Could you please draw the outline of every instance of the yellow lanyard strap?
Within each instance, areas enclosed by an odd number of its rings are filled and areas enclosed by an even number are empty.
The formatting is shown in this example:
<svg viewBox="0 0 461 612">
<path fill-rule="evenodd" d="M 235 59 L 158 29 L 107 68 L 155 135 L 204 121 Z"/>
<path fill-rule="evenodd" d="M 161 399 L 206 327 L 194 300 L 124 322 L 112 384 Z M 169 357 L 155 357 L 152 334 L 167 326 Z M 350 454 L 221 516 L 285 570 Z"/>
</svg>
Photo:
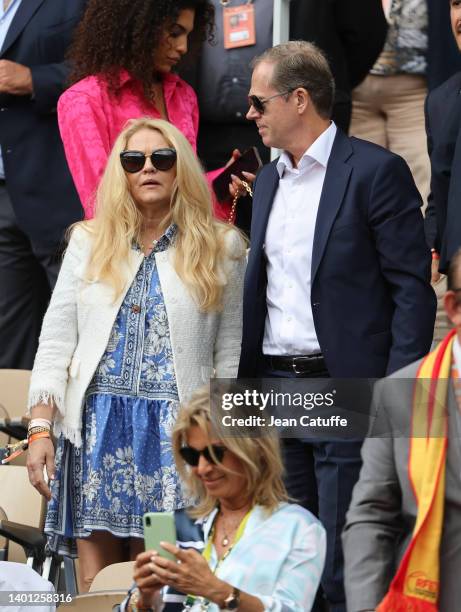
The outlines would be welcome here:
<svg viewBox="0 0 461 612">
<path fill-rule="evenodd" d="M 230 548 L 225 554 L 218 562 L 215 568 L 213 573 L 215 573 L 219 566 L 230 553 L 234 547 L 241 538 L 243 534 L 252 511 L 252 509 L 251 508 L 247 514 L 244 517 L 240 523 L 235 536 L 234 542 Z M 214 535 L 214 524 L 208 538 L 203 554 L 204 557 L 210 564 L 212 548 L 212 543 Z"/>
</svg>

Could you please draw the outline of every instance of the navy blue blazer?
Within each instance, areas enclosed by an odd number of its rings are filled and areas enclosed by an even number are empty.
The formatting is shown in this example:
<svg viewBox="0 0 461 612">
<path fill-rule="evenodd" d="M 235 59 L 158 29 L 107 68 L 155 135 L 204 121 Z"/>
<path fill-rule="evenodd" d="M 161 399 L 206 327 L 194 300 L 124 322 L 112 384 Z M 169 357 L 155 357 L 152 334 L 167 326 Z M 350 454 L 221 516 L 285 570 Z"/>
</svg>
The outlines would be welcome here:
<svg viewBox="0 0 461 612">
<path fill-rule="evenodd" d="M 87 0 L 23 0 L 12 22 L 0 53 L 0 58 L 20 63 L 31 68 L 34 94 L 24 96 L 0 94 L 0 143 L 3 155 L 7 187 L 19 225 L 30 237 L 39 242 L 52 244 L 60 241 L 67 226 L 83 217 L 80 201 L 67 166 L 58 127 L 56 108 L 58 99 L 64 88 L 68 77 L 69 67 L 63 60 L 74 29 L 80 19 Z"/>
<path fill-rule="evenodd" d="M 431 192 L 429 196 L 425 222 L 427 239 L 430 247 L 434 247 L 440 254 L 439 270 L 446 273 L 451 257 L 461 245 L 461 83 L 461 72 L 459 72 L 430 93 L 426 100 L 425 108 L 428 149 L 431 162 Z"/>
<path fill-rule="evenodd" d="M 328 164 L 315 227 L 311 275 L 311 302 L 316 332 L 330 375 L 336 377 L 379 377 L 388 374 L 425 355 L 431 346 L 437 300 L 430 285 L 430 254 L 425 241 L 420 197 L 407 164 L 402 158 L 376 145 L 346 135 L 338 129 Z M 267 282 L 264 243 L 268 219 L 279 181 L 275 161 L 260 170 L 255 185 L 251 234 L 251 247 L 245 282 L 243 336 L 239 377 L 258 377 L 262 356 L 262 344 L 266 314 L 266 290 Z"/>
</svg>

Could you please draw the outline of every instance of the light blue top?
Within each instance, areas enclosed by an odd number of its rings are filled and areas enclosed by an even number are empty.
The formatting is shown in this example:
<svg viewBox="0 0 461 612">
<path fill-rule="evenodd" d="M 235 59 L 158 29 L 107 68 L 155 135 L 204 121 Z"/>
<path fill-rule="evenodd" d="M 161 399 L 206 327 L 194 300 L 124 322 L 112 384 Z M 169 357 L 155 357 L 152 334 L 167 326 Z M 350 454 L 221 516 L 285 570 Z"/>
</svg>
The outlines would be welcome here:
<svg viewBox="0 0 461 612">
<path fill-rule="evenodd" d="M 22 0 L 12 0 L 6 11 L 4 10 L 3 5 L 3 0 L 0 0 L 0 50 L 2 49 L 5 40 L 10 26 L 17 11 L 20 5 Z M 1 149 L 0 146 L 0 178 L 5 179 L 3 160 Z"/>
<path fill-rule="evenodd" d="M 227 558 L 218 565 L 216 550 L 213 545 L 210 565 L 212 569 L 216 568 L 216 576 L 245 592 L 260 598 L 266 612 L 305 612 L 311 610 L 318 588 L 324 565 L 326 546 L 325 530 L 318 520 L 308 511 L 296 504 L 281 504 L 273 514 L 268 515 L 261 506 L 256 506 L 251 513 L 243 535 L 233 548 Z M 206 542 L 215 516 L 216 511 L 209 516 L 204 525 L 204 537 Z M 219 612 L 219 607 L 215 604 L 209 604 L 207 612 Z M 200 610 L 199 601 L 191 610 Z"/>
</svg>

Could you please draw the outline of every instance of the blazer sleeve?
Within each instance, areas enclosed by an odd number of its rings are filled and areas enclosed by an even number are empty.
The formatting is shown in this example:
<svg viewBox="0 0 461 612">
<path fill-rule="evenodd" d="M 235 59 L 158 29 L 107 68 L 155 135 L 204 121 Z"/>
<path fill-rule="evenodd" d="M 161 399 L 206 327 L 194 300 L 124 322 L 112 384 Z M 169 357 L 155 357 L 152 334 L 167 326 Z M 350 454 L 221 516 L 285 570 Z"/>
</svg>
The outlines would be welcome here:
<svg viewBox="0 0 461 612">
<path fill-rule="evenodd" d="M 431 264 L 430 251 L 426 244 L 421 206 L 421 199 L 407 164 L 401 157 L 392 154 L 383 157 L 375 174 L 371 189 L 369 221 L 373 233 L 381 271 L 388 284 L 394 306 L 391 327 L 392 341 L 386 373 L 388 375 L 427 354 L 431 346 L 436 308 L 436 298 L 430 283 L 430 268 Z"/>
<path fill-rule="evenodd" d="M 369 437 L 365 440 L 362 450 L 363 465 L 359 479 L 353 491 L 352 500 L 346 518 L 346 523 L 342 536 L 345 565 L 344 564 L 347 608 L 348 612 L 356 612 L 375 609 L 386 593 L 396 569 L 396 551 L 403 535 L 404 522 L 401 513 L 401 492 L 394 459 L 394 442 L 390 434 L 389 425 L 385 426 L 386 417 L 380 409 L 379 415 L 380 431 L 387 431 L 386 438 Z"/>
<path fill-rule="evenodd" d="M 77 344 L 78 333 L 77 320 L 77 302 L 78 280 L 76 272 L 82 260 L 82 245 L 84 241 L 83 230 L 76 228 L 72 234 L 50 302 L 44 318 L 37 351 L 32 372 L 29 392 L 28 405 L 29 409 L 39 403 L 54 404 L 60 413 L 64 415 L 64 400 L 68 378 L 68 369 Z"/>
<path fill-rule="evenodd" d="M 227 282 L 224 290 L 222 311 L 214 348 L 214 366 L 217 378 L 236 378 L 241 350 L 243 299 L 243 285 L 246 266 L 245 247 L 244 242 L 239 233 L 233 229 L 227 232 L 226 240 L 228 255 L 226 270 Z"/>
<path fill-rule="evenodd" d="M 32 77 L 33 87 L 33 97 L 35 104 L 35 108 L 38 113 L 45 114 L 56 112 L 58 100 L 64 89 L 69 75 L 69 65 L 65 62 L 52 64 L 33 66 L 30 68 Z"/>
<path fill-rule="evenodd" d="M 429 248 L 436 248 L 439 253 L 440 251 L 440 244 L 436 245 L 437 239 L 437 221 L 435 207 L 435 202 L 432 187 L 428 197 L 428 198 L 425 216 L 425 228 L 426 240 Z M 427 146 L 429 158 L 431 158 L 433 147 L 433 143 L 430 122 L 430 114 L 429 107 L 430 93 L 425 102 L 425 121 L 427 140 Z"/>
<path fill-rule="evenodd" d="M 62 95 L 58 103 L 58 122 L 68 164 L 83 207 L 85 211 L 85 218 L 90 220 L 94 215 L 94 199 L 97 187 L 104 171 L 111 148 L 109 133 L 107 127 L 107 122 L 101 102 L 98 96 L 71 88 Z"/>
</svg>

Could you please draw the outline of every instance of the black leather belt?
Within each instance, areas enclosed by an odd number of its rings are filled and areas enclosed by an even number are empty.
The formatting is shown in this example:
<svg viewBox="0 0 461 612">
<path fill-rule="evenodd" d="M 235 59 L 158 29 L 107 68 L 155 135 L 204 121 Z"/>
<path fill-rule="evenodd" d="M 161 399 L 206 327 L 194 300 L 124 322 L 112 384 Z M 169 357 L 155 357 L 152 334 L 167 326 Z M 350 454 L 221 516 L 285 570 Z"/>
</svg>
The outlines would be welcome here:
<svg viewBox="0 0 461 612">
<path fill-rule="evenodd" d="M 326 364 L 323 355 L 319 353 L 320 354 L 308 355 L 282 356 L 276 356 L 264 355 L 266 366 L 273 370 L 278 370 L 294 372 L 296 374 L 313 374 L 327 370 Z"/>
</svg>

